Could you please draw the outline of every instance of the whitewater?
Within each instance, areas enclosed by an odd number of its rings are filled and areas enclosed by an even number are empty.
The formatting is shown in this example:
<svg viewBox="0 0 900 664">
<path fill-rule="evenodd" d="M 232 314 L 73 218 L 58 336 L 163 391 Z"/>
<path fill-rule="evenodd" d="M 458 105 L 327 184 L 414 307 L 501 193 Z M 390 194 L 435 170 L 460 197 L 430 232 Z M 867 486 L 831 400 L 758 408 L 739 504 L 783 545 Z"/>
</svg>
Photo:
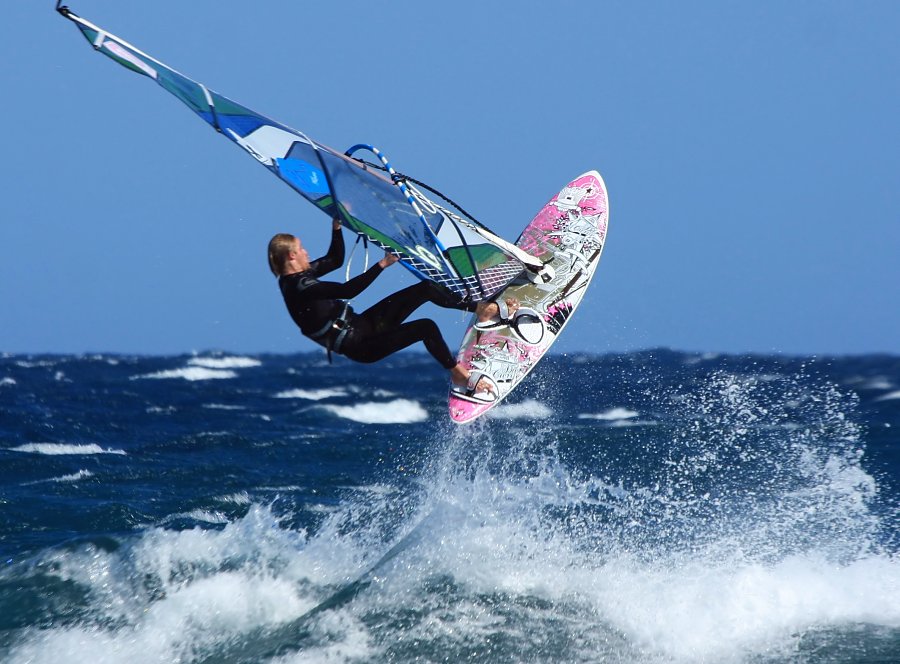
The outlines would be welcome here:
<svg viewBox="0 0 900 664">
<path fill-rule="evenodd" d="M 0 660 L 13 663 L 200 662 L 900 662 L 900 440 L 900 358 L 885 355 L 835 358 L 705 355 L 657 350 L 623 354 L 555 356 L 544 361 L 511 399 L 474 426 L 448 423 L 444 375 L 427 356 L 403 353 L 377 368 L 325 360 L 320 354 L 246 356 L 212 353 L 168 357 L 0 355 Z"/>
</svg>

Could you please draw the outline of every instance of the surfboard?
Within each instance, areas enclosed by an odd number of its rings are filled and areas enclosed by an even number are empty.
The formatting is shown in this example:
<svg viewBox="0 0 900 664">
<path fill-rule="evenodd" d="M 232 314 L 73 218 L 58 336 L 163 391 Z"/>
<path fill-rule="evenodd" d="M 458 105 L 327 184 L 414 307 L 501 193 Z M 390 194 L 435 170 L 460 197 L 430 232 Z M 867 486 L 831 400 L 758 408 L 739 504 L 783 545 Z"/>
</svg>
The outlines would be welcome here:
<svg viewBox="0 0 900 664">
<path fill-rule="evenodd" d="M 540 257 L 545 266 L 542 274 L 524 273 L 493 298 L 497 302 L 516 297 L 520 306 L 513 323 L 488 329 L 476 329 L 477 317 L 473 316 L 464 335 L 457 358 L 469 371 L 484 378 L 494 389 L 493 394 L 450 386 L 449 409 L 451 420 L 460 424 L 472 422 L 504 400 L 529 373 L 557 339 L 584 297 L 600 259 L 605 242 L 608 227 L 609 203 L 605 185 L 598 171 L 589 171 L 570 182 L 544 206 L 523 231 L 515 244 L 528 253 Z"/>
</svg>

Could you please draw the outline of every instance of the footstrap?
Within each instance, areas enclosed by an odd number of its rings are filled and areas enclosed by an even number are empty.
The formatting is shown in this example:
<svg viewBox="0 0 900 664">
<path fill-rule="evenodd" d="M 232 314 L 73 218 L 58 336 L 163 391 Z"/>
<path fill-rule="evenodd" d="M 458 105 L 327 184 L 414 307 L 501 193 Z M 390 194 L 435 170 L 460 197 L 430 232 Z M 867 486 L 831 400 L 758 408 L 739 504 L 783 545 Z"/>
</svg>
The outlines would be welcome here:
<svg viewBox="0 0 900 664">
<path fill-rule="evenodd" d="M 479 330 L 488 330 L 507 326 L 510 322 L 509 317 L 509 308 L 505 301 L 506 300 L 492 300 L 490 303 L 496 304 L 498 308 L 498 312 L 497 316 L 487 321 L 480 322 L 476 322 L 474 327 Z"/>
<path fill-rule="evenodd" d="M 499 398 L 499 386 L 492 376 L 480 370 L 471 370 L 466 386 L 453 385 L 452 390 L 461 398 L 478 403 L 490 403 Z M 478 384 L 482 379 L 493 385 L 494 391 L 477 392 L 477 388 Z"/>
</svg>

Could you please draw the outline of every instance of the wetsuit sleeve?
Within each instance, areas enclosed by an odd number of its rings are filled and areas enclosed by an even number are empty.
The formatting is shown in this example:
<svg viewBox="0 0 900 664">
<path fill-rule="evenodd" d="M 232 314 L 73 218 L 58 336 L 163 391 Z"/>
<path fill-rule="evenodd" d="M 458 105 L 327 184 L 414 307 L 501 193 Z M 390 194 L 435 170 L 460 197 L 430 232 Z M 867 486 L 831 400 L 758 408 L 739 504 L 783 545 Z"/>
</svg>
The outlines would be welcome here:
<svg viewBox="0 0 900 664">
<path fill-rule="evenodd" d="M 344 263 L 345 247 L 341 228 L 333 230 L 331 243 L 326 255 L 311 262 L 307 272 L 317 277 L 327 274 L 340 267 Z"/>
<path fill-rule="evenodd" d="M 384 269 L 377 263 L 365 272 L 343 283 L 335 282 L 317 282 L 306 287 L 303 292 L 303 297 L 309 299 L 350 299 L 359 294 L 368 287 Z"/>
</svg>

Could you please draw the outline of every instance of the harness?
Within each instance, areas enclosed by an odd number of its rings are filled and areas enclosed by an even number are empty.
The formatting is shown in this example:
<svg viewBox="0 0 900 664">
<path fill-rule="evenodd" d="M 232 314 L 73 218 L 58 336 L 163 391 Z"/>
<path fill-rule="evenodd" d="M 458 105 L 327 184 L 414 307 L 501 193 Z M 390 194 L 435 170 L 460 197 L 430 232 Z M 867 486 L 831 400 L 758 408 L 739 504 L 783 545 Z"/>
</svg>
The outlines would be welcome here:
<svg viewBox="0 0 900 664">
<path fill-rule="evenodd" d="M 305 336 L 318 342 L 324 339 L 329 364 L 332 364 L 332 352 L 339 353 L 345 339 L 351 328 L 349 321 L 349 317 L 353 312 L 348 301 L 344 301 L 340 315 L 325 323 L 322 328 Z M 364 241 L 366 269 L 368 266 L 368 243 L 365 236 L 359 235 L 347 264 L 346 273 L 346 279 L 349 279 L 350 264 L 353 252 L 361 237 Z M 299 290 L 304 290 L 316 282 L 314 277 L 303 276 L 298 283 Z M 323 339 L 328 335 L 337 332 L 331 338 Z"/>
<path fill-rule="evenodd" d="M 317 341 L 336 330 L 338 332 L 333 337 L 327 340 L 325 345 L 329 362 L 329 365 L 332 361 L 331 352 L 339 353 L 342 345 L 346 336 L 350 330 L 349 320 L 349 316 L 352 312 L 348 303 L 344 302 L 343 308 L 340 314 L 335 318 L 327 322 L 323 327 L 316 331 L 306 335 L 309 338 Z"/>
</svg>

